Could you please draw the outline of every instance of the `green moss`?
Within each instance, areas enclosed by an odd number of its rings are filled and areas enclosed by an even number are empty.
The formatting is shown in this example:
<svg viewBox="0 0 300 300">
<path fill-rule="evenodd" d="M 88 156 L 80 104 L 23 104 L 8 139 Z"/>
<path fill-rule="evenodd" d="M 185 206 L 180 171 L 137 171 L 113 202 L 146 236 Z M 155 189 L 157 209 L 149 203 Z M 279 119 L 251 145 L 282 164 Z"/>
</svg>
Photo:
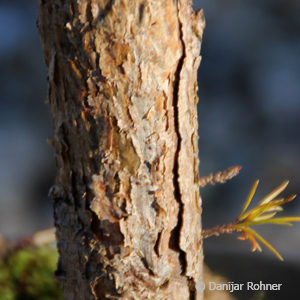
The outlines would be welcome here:
<svg viewBox="0 0 300 300">
<path fill-rule="evenodd" d="M 0 258 L 0 300 L 33 300 L 37 299 L 42 300 L 62 299 L 62 292 L 53 276 L 56 266 L 58 256 L 55 247 L 48 247 L 26 248 L 8 254 L 2 258 Z"/>
</svg>

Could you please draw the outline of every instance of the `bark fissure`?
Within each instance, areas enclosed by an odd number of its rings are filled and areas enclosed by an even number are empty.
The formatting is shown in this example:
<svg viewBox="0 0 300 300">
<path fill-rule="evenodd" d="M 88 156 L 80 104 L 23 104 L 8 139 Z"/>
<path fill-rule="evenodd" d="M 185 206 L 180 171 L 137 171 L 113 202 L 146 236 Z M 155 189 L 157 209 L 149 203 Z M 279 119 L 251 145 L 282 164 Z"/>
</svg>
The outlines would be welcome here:
<svg viewBox="0 0 300 300">
<path fill-rule="evenodd" d="M 187 258 L 186 253 L 180 246 L 180 241 L 181 229 L 183 225 L 184 205 L 180 189 L 179 176 L 180 178 L 179 169 L 179 160 L 182 140 L 180 131 L 181 121 L 179 114 L 179 100 L 180 94 L 179 89 L 180 87 L 181 73 L 184 66 L 184 62 L 186 55 L 186 48 L 185 41 L 183 35 L 183 25 L 180 19 L 179 12 L 179 7 L 178 9 L 179 37 L 182 47 L 182 55 L 179 60 L 176 72 L 175 71 L 174 90 L 173 98 L 174 116 L 175 130 L 177 138 L 177 146 L 175 154 L 175 159 L 173 172 L 174 174 L 174 181 L 175 197 L 179 205 L 178 219 L 178 223 L 174 230 L 174 235 L 176 234 L 175 238 L 179 253 L 179 257 L 182 268 L 181 276 L 182 275 L 187 277 L 188 283 L 189 292 L 190 296 L 189 295 L 190 300 L 194 300 L 196 296 L 195 289 L 195 281 L 193 277 L 186 276 L 186 272 L 187 268 Z M 178 1 L 178 5 L 181 3 Z M 187 176 L 184 173 L 183 176 Z"/>
<path fill-rule="evenodd" d="M 190 295 L 189 300 L 195 300 L 196 298 L 196 287 L 194 278 L 190 278 L 188 279 L 189 287 L 189 291 Z"/>
<path fill-rule="evenodd" d="M 184 275 L 186 271 L 186 253 L 180 247 L 180 232 L 182 225 L 182 221 L 184 206 L 183 201 L 182 203 L 180 188 L 178 180 L 179 178 L 179 156 L 181 145 L 181 137 L 179 129 L 179 114 L 178 110 L 179 92 L 179 88 L 181 73 L 185 57 L 185 45 L 183 40 L 182 25 L 179 19 L 179 15 L 178 14 L 179 26 L 179 39 L 181 42 L 182 50 L 182 54 L 178 61 L 177 68 L 174 75 L 173 92 L 173 99 L 174 121 L 174 127 L 177 139 L 177 144 L 175 152 L 174 161 L 173 176 L 174 192 L 174 196 L 179 205 L 178 217 L 178 222 L 175 228 L 173 229 L 170 242 L 173 249 L 179 251 L 179 257 L 182 269 L 181 274 Z M 177 15 L 179 11 L 177 6 Z"/>
</svg>

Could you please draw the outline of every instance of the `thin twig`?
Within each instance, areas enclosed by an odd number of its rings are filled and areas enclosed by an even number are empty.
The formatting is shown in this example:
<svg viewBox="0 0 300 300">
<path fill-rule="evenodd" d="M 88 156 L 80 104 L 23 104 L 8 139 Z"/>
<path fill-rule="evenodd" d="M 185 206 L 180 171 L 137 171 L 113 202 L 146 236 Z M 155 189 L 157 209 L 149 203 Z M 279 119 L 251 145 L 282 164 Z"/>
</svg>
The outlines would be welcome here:
<svg viewBox="0 0 300 300">
<path fill-rule="evenodd" d="M 229 180 L 238 175 L 242 167 L 240 166 L 234 166 L 222 171 L 220 171 L 215 174 L 211 174 L 205 177 L 201 177 L 200 180 L 200 187 L 204 187 L 209 184 L 222 183 L 224 183 Z"/>
<path fill-rule="evenodd" d="M 227 225 L 215 226 L 217 227 L 202 231 L 202 235 L 203 239 L 214 235 L 219 236 L 220 234 L 236 232 L 240 232 L 243 234 L 237 239 L 248 240 L 252 243 L 252 251 L 262 250 L 258 242 L 261 242 L 281 260 L 283 260 L 283 258 L 277 250 L 266 240 L 258 233 L 249 226 L 265 224 L 292 225 L 291 222 L 300 222 L 300 217 L 296 216 L 284 217 L 278 217 L 274 218 L 278 211 L 282 211 L 282 205 L 292 201 L 297 195 L 293 195 L 287 198 L 275 198 L 288 186 L 288 181 L 285 181 L 277 187 L 260 201 L 257 206 L 251 209 L 248 208 L 254 195 L 258 185 L 259 180 L 256 180 L 252 187 L 239 216 L 231 223 Z"/>
<path fill-rule="evenodd" d="M 25 237 L 23 237 L 17 240 L 13 241 L 5 240 L 4 238 L 0 233 L 0 253 L 5 253 L 8 251 L 15 251 L 28 247 L 37 246 L 42 246 L 52 244 L 56 242 L 55 230 L 55 226 L 47 229 L 38 231 L 33 234 L 33 235 Z"/>
<path fill-rule="evenodd" d="M 202 230 L 202 238 L 204 239 L 214 235 L 214 236 L 218 236 L 221 234 L 225 234 L 225 233 L 229 234 L 233 232 L 238 232 L 242 231 L 240 230 L 235 227 L 234 226 L 235 223 L 232 222 L 232 223 L 226 225 L 222 225 L 216 226 L 212 228 L 206 230 Z"/>
<path fill-rule="evenodd" d="M 34 245 L 37 246 L 52 244 L 56 242 L 55 227 L 52 227 L 47 229 L 38 231 L 34 234 L 33 233 L 32 240 Z"/>
</svg>

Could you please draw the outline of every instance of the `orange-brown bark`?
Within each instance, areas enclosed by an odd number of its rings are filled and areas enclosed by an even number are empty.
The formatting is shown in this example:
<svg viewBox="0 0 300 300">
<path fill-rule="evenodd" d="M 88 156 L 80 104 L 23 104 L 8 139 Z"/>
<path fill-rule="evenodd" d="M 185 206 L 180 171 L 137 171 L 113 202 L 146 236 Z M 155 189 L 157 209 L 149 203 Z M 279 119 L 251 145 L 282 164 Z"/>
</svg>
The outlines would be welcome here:
<svg viewBox="0 0 300 300">
<path fill-rule="evenodd" d="M 56 274 L 63 286 L 65 299 L 202 299 L 202 292 L 196 289 L 202 278 L 201 202 L 199 194 L 198 161 L 197 90 L 197 71 L 200 61 L 199 54 L 204 23 L 202 12 L 194 12 L 190 0 L 173 1 L 119 0 L 114 1 L 96 0 L 38 1 L 39 27 L 49 79 L 49 100 L 54 122 L 54 139 L 52 143 L 56 152 L 57 178 L 51 192 L 54 203 L 54 211 L 60 257 Z"/>
</svg>

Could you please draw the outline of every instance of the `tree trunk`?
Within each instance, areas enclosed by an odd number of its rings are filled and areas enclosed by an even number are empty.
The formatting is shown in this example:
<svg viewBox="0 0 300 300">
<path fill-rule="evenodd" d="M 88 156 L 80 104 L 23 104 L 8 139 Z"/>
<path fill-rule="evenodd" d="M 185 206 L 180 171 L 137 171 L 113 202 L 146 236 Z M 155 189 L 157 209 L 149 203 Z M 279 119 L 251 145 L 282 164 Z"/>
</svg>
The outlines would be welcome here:
<svg viewBox="0 0 300 300">
<path fill-rule="evenodd" d="M 45 61 L 48 68 L 49 86 L 48 99 L 54 122 L 54 140 L 50 142 L 56 150 L 57 179 L 49 194 L 54 199 L 54 212 L 60 258 L 56 274 L 63 286 L 66 299 L 202 299 L 202 292 L 199 288 L 202 276 L 201 203 L 199 192 L 198 167 L 197 71 L 200 61 L 199 55 L 204 21 L 202 11 L 194 12 L 190 0 L 162 0 L 158 1 L 142 0 L 54 0 L 50 1 L 38 0 L 39 24 Z"/>
</svg>

